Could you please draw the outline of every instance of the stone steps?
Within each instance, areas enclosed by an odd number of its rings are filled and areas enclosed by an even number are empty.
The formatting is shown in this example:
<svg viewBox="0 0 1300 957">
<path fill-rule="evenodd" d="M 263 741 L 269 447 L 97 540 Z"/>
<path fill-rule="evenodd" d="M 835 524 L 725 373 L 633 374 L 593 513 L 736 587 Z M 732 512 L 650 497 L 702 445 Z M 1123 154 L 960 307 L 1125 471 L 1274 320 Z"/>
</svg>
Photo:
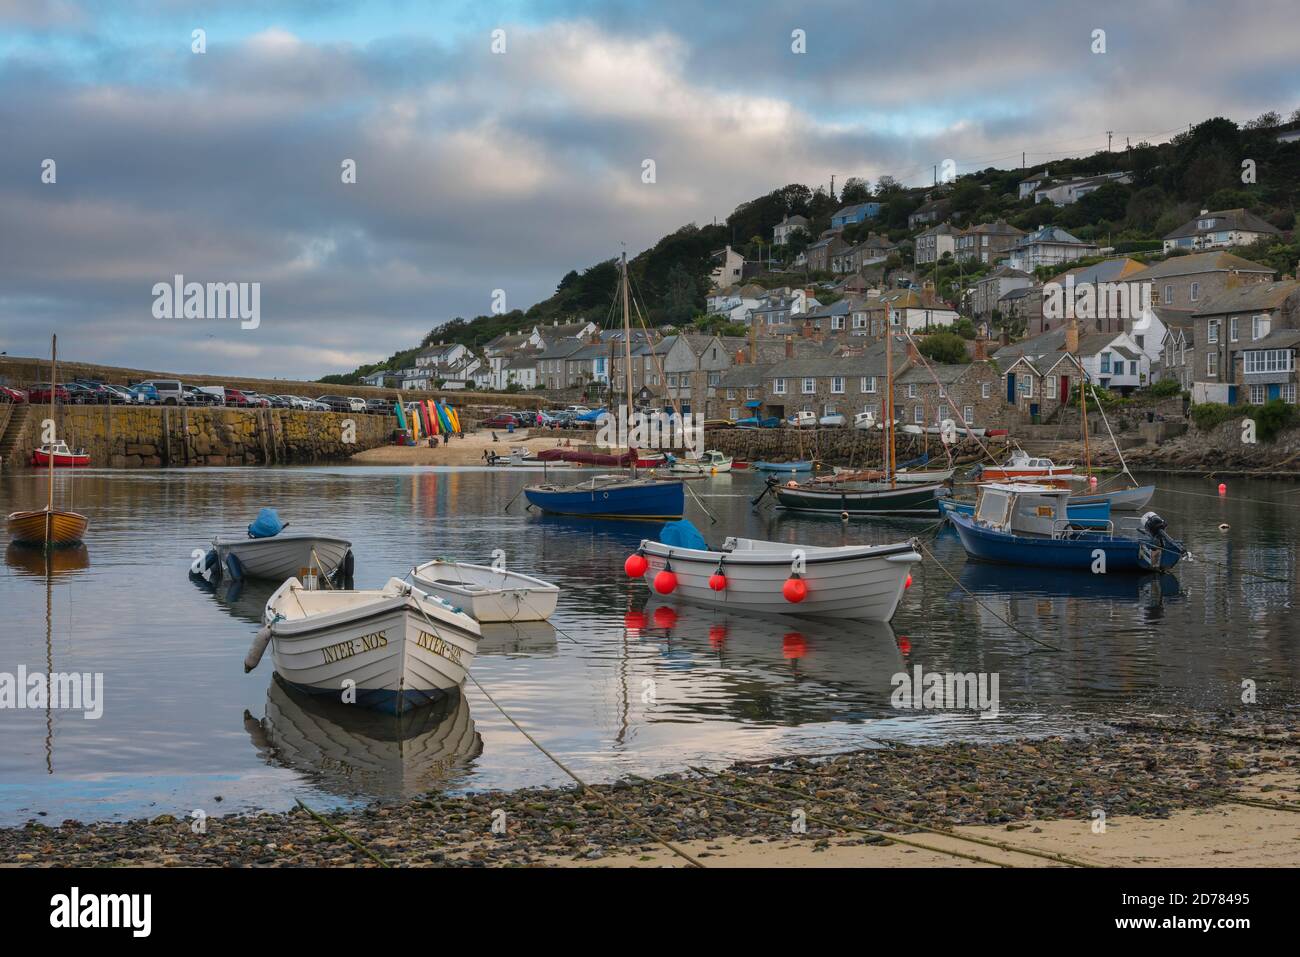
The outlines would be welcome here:
<svg viewBox="0 0 1300 957">
<path fill-rule="evenodd" d="M 11 463 L 11 458 L 26 430 L 31 414 L 31 406 L 27 404 L 15 404 L 9 403 L 5 413 L 0 413 L 0 446 L 0 467 Z"/>
</svg>

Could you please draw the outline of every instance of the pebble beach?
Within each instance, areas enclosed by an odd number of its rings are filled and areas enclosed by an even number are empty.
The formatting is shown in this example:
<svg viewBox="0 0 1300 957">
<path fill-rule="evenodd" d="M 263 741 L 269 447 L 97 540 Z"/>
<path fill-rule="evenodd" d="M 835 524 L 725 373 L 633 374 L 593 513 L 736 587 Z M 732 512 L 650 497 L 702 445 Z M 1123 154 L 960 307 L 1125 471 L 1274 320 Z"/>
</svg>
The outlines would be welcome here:
<svg viewBox="0 0 1300 957">
<path fill-rule="evenodd" d="M 813 866 L 827 864 L 897 866 L 1087 866 L 1093 863 L 1300 865 L 1300 731 L 1292 715 L 1263 718 L 1238 716 L 1154 719 L 1098 726 L 1086 734 L 1002 743 L 913 747 L 878 744 L 848 753 L 780 758 L 583 788 L 531 789 L 452 796 L 429 794 L 408 802 L 324 812 L 303 806 L 288 812 L 209 818 L 201 829 L 188 819 L 168 814 L 122 823 L 49 822 L 37 817 L 22 826 L 0 830 L 0 863 L 21 866 L 346 867 L 619 865 L 624 866 Z M 1146 830 L 1141 857 L 1108 858 L 1095 837 L 1111 828 L 1127 836 L 1111 845 L 1135 854 L 1134 840 Z M 1228 862 L 1210 838 L 1227 828 L 1236 855 Z M 1242 839 L 1248 832 L 1260 834 L 1258 847 Z"/>
</svg>

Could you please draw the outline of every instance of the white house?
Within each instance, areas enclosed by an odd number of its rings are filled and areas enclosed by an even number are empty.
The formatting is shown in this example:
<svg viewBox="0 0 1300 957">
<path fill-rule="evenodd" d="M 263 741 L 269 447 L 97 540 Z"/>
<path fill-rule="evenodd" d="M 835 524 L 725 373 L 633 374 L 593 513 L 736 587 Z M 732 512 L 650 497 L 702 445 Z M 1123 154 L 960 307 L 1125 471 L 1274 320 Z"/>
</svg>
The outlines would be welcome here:
<svg viewBox="0 0 1300 957">
<path fill-rule="evenodd" d="M 1060 227 L 1046 226 L 1022 238 L 1010 252 L 1008 263 L 1012 268 L 1031 273 L 1039 266 L 1058 264 L 1096 255 L 1100 252 L 1098 245 L 1080 240 Z"/>
<path fill-rule="evenodd" d="M 956 310 L 941 303 L 925 303 L 914 290 L 898 290 L 883 295 L 881 299 L 885 306 L 891 328 L 898 329 L 906 328 L 910 332 L 924 332 L 952 326 L 959 318 Z"/>
<path fill-rule="evenodd" d="M 773 229 L 773 245 L 778 246 L 785 245 L 789 240 L 792 233 L 799 228 L 809 232 L 810 223 L 808 219 L 799 215 L 787 215 Z"/>
<path fill-rule="evenodd" d="M 1080 337 L 1079 358 L 1091 381 L 1109 390 L 1121 392 L 1125 394 L 1150 384 L 1152 358 L 1126 333 L 1101 333 Z"/>
<path fill-rule="evenodd" d="M 1174 249 L 1198 250 L 1249 244 L 1263 237 L 1280 235 L 1280 230 L 1244 208 L 1216 211 L 1201 210 L 1199 216 L 1187 222 L 1163 238 L 1163 251 L 1168 252 Z"/>
<path fill-rule="evenodd" d="M 1082 197 L 1109 183 L 1132 184 L 1132 175 L 1127 172 L 1116 172 L 1087 177 L 1081 177 L 1062 180 L 1047 179 L 1037 184 L 1033 190 L 1035 202 L 1050 202 L 1059 207 L 1075 203 Z"/>
<path fill-rule="evenodd" d="M 741 281 L 743 275 L 744 259 L 742 255 L 736 252 L 729 245 L 723 250 L 716 251 L 712 256 L 718 264 L 710 274 L 711 281 L 715 287 L 724 287 Z"/>
</svg>

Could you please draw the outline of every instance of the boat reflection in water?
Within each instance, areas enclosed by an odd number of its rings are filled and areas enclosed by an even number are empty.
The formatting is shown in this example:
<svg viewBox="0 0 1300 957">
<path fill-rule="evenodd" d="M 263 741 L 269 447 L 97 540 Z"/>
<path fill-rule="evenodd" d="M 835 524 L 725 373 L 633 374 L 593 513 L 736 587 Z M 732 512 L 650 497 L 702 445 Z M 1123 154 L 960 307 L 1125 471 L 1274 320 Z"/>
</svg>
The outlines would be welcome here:
<svg viewBox="0 0 1300 957">
<path fill-rule="evenodd" d="M 1163 601 L 1181 598 L 1179 579 L 1171 574 L 1095 574 L 1084 571 L 1001 566 L 977 562 L 967 562 L 957 577 L 963 589 L 978 595 L 992 595 L 1009 598 L 1072 598 L 1132 602 L 1137 602 L 1144 606 L 1159 606 Z M 948 596 L 956 601 L 965 596 L 959 588 Z"/>
<path fill-rule="evenodd" d="M 557 631 L 548 621 L 529 621 L 512 623 L 480 623 L 481 634 L 478 645 L 477 656 L 494 655 L 524 655 L 546 657 L 555 656 L 558 652 Z"/>
<path fill-rule="evenodd" d="M 232 617 L 259 627 L 263 624 L 266 603 L 281 583 L 255 580 L 222 578 L 214 582 L 209 582 L 202 575 L 191 573 L 190 579 L 196 587 L 212 596 L 216 603 L 227 611 Z"/>
<path fill-rule="evenodd" d="M 30 546 L 11 543 L 7 548 L 5 554 L 5 564 L 22 575 L 44 579 L 49 575 L 56 576 L 89 568 L 89 557 L 87 548 L 84 544 L 47 550 L 39 546 Z"/>
<path fill-rule="evenodd" d="M 343 703 L 331 696 L 307 694 L 293 689 L 276 673 L 268 690 L 264 719 L 258 720 L 245 710 L 244 725 L 258 753 L 267 761 L 302 773 L 323 790 L 340 796 L 404 800 L 447 785 L 460 777 L 483 751 L 482 738 L 476 729 L 464 693 L 453 695 L 440 704 L 411 709 L 398 716 Z"/>
<path fill-rule="evenodd" d="M 902 650 L 910 645 L 888 623 L 857 620 L 833 620 L 788 615 L 772 616 L 716 610 L 686 603 L 652 602 L 643 609 L 628 612 L 624 619 L 629 636 L 643 642 L 660 642 L 666 670 L 721 666 L 737 698 L 744 696 L 771 710 L 778 723 L 893 716 L 890 701 L 893 676 L 907 668 Z M 792 692 L 798 694 L 779 709 L 775 700 Z M 699 701 L 698 708 L 716 709 L 716 702 Z"/>
</svg>

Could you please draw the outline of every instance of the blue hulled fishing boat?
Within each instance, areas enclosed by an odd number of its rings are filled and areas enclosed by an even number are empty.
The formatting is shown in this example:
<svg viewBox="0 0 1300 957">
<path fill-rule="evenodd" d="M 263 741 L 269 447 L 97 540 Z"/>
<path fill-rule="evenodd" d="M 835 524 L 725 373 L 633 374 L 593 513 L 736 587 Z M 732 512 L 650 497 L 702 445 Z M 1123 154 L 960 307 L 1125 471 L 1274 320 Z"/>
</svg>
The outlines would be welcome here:
<svg viewBox="0 0 1300 957">
<path fill-rule="evenodd" d="M 1100 527 L 1073 522 L 1068 514 L 1069 490 L 1034 485 L 992 484 L 981 486 L 973 515 L 952 512 L 949 516 L 969 557 L 977 560 L 1042 568 L 1080 569 L 1098 573 L 1168 571 L 1187 553 L 1183 545 L 1165 534 L 1166 523 L 1153 512 Z"/>
<path fill-rule="evenodd" d="M 684 515 L 684 482 L 634 478 L 618 475 L 598 475 L 580 483 L 571 485 L 545 484 L 525 487 L 524 494 L 529 503 L 550 514 L 576 516 L 651 519 L 678 519 Z"/>
<path fill-rule="evenodd" d="M 1072 498 L 1067 504 L 1067 517 L 1073 522 L 1081 525 L 1106 524 L 1110 519 L 1111 505 L 1109 500 L 1104 499 L 1077 504 Z M 946 517 L 954 513 L 959 513 L 969 516 L 975 513 L 975 502 L 963 501 L 948 498 L 938 500 L 939 511 Z"/>
</svg>

